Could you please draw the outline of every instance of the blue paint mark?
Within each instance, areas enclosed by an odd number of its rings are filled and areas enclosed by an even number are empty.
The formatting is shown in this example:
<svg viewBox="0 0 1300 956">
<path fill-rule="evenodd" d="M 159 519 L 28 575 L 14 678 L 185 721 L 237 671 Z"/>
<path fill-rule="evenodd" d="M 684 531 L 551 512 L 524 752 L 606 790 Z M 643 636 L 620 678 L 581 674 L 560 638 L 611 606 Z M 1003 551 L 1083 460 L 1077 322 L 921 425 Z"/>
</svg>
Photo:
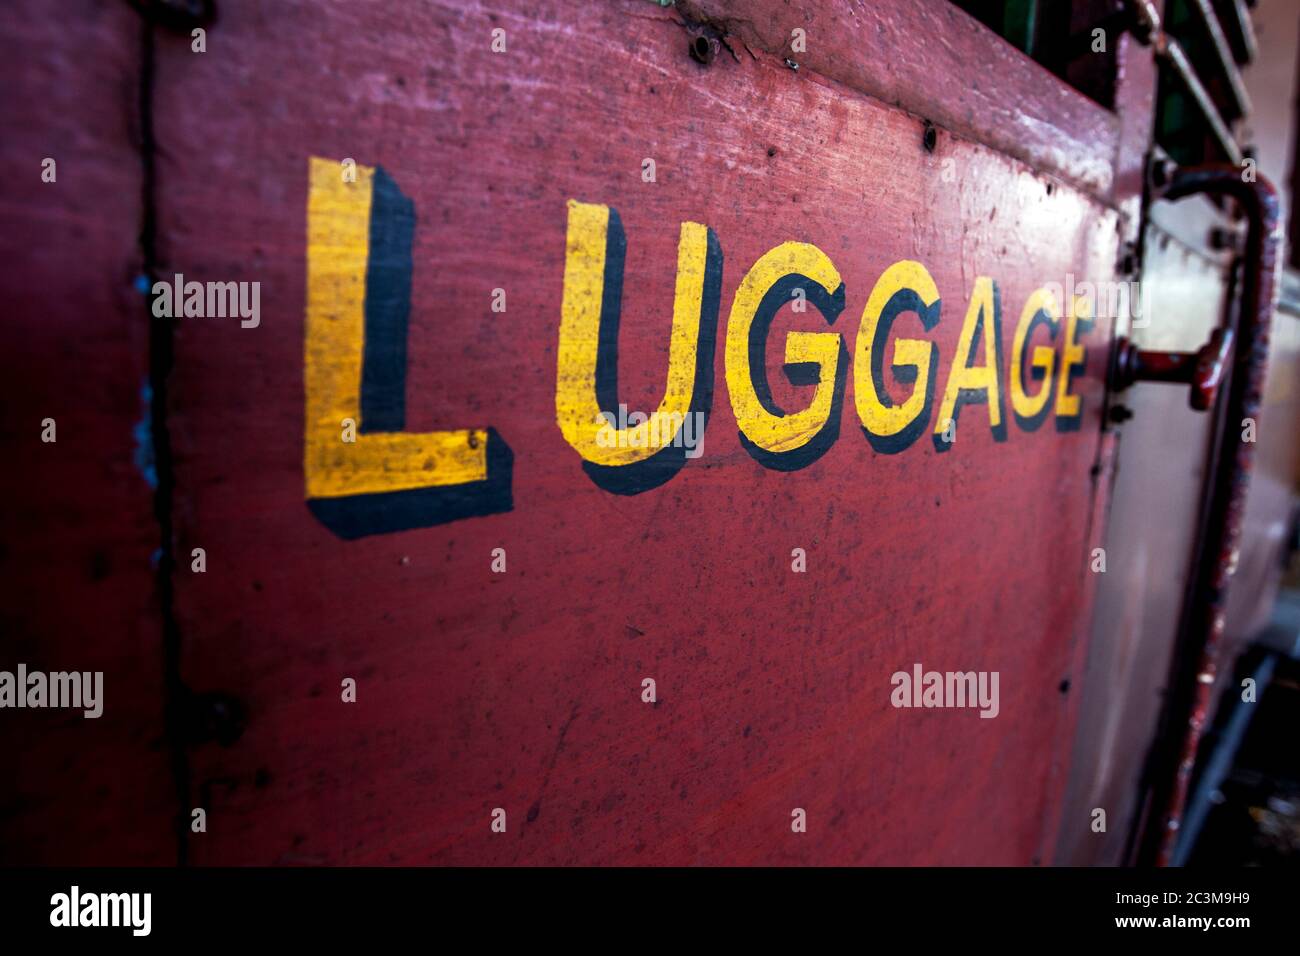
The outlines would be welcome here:
<svg viewBox="0 0 1300 956">
<path fill-rule="evenodd" d="M 142 418 L 133 427 L 135 446 L 133 457 L 133 462 L 151 488 L 157 490 L 158 481 L 151 426 L 152 388 L 147 379 L 141 388 L 141 398 L 144 409 Z"/>
<path fill-rule="evenodd" d="M 134 281 L 134 287 L 140 294 L 145 295 L 150 294 L 152 286 L 148 276 L 144 274 L 140 274 Z"/>
</svg>

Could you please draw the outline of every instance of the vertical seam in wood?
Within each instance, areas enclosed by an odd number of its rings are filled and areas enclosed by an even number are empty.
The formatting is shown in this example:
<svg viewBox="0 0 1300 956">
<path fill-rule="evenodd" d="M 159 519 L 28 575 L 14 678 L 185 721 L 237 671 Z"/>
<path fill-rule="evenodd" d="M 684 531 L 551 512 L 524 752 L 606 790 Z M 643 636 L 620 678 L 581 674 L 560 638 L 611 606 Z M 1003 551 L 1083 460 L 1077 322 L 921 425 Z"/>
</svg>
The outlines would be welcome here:
<svg viewBox="0 0 1300 956">
<path fill-rule="evenodd" d="M 172 512 L 174 496 L 174 471 L 167 416 L 169 392 L 168 383 L 174 360 L 174 331 L 172 322 L 153 318 L 150 295 L 145 298 L 149 334 L 150 426 L 157 477 L 153 503 L 159 534 L 155 585 L 162 628 L 164 723 L 177 804 L 175 817 L 176 865 L 185 866 L 188 859 L 188 830 L 185 822 L 191 784 L 185 732 L 188 693 L 180 674 L 181 635 L 175 612 L 175 554 Z M 153 95 L 155 80 L 155 48 L 152 23 L 142 18 L 140 83 L 138 100 L 141 161 L 141 223 L 139 239 L 143 273 L 152 291 L 157 269 L 157 223 L 156 146 L 153 124 Z"/>
</svg>

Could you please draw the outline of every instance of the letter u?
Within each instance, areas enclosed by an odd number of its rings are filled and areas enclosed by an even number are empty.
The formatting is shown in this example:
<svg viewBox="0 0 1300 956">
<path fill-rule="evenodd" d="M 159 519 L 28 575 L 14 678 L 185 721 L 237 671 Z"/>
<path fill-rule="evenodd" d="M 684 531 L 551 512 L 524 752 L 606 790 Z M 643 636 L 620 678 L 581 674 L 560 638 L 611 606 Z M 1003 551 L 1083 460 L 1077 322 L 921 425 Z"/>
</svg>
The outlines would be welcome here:
<svg viewBox="0 0 1300 956">
<path fill-rule="evenodd" d="M 617 369 L 626 240 L 617 212 L 606 206 L 569 200 L 566 257 L 557 359 L 556 420 L 566 441 L 578 452 L 589 476 L 600 486 L 615 493 L 634 494 L 665 483 L 685 464 L 684 445 L 676 436 L 691 413 L 707 416 L 712 404 L 714 352 L 720 298 L 723 256 L 716 235 L 702 223 L 686 222 L 681 224 L 666 388 L 658 407 L 640 424 L 618 429 L 615 440 L 598 441 L 598 433 L 608 426 L 597 416 L 618 409 Z"/>
</svg>

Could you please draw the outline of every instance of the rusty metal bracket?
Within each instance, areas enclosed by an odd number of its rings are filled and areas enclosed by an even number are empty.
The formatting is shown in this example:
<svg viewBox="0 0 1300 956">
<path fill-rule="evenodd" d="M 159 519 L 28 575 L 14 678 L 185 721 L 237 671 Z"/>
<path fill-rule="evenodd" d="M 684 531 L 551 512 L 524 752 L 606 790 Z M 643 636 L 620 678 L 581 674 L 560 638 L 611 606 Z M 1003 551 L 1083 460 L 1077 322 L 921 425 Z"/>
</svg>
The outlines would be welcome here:
<svg viewBox="0 0 1300 956">
<path fill-rule="evenodd" d="M 1119 338 L 1112 374 L 1112 388 L 1122 390 L 1139 381 L 1190 384 L 1189 404 L 1194 410 L 1205 411 L 1213 407 L 1226 370 L 1234 339 L 1234 331 L 1229 328 L 1218 328 L 1212 333 L 1209 341 L 1196 352 L 1168 352 L 1140 350 L 1127 338 Z"/>
</svg>

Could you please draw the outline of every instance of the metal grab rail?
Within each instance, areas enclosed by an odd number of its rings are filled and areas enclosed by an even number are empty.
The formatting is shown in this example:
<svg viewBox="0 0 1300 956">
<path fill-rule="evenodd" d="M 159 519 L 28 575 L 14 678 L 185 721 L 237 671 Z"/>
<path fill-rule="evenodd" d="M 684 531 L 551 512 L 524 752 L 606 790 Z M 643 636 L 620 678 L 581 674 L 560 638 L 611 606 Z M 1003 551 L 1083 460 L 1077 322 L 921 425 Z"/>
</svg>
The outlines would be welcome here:
<svg viewBox="0 0 1300 956">
<path fill-rule="evenodd" d="M 1138 381 L 1190 383 L 1192 408 L 1207 409 L 1216 402 L 1229 351 L 1233 356 L 1222 420 L 1210 458 L 1206 508 L 1189 589 L 1180 620 L 1169 693 L 1151 760 L 1152 809 L 1159 819 L 1144 826 L 1138 861 L 1168 865 L 1178 842 L 1180 822 L 1217 671 L 1228 588 L 1236 563 L 1246 496 L 1253 464 L 1254 442 L 1243 440 L 1240 422 L 1255 417 L 1261 404 L 1277 285 L 1277 264 L 1280 244 L 1278 196 L 1274 187 L 1265 178 L 1247 182 L 1239 165 L 1216 164 L 1177 170 L 1164 186 L 1154 185 L 1152 199 L 1176 200 L 1196 194 L 1228 195 L 1238 203 L 1247 217 L 1240 307 L 1197 353 L 1143 352 L 1121 338 L 1112 367 L 1112 387 L 1120 390 Z"/>
</svg>

